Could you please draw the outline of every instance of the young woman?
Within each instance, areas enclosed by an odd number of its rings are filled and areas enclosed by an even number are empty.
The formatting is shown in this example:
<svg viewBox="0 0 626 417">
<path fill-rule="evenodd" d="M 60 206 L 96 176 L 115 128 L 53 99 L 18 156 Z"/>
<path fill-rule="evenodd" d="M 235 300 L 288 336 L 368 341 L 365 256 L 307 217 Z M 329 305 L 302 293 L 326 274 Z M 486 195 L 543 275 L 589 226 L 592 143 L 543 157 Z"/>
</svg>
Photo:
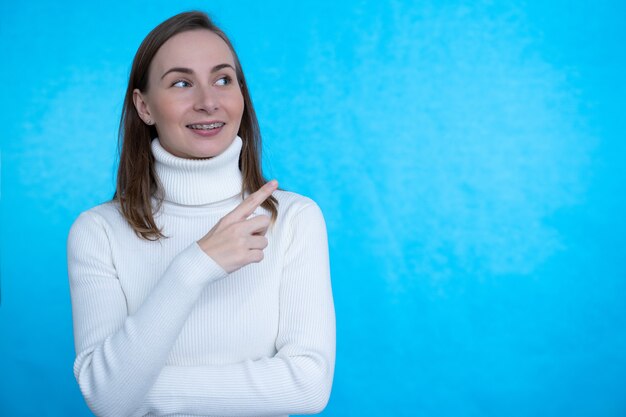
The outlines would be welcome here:
<svg viewBox="0 0 626 417">
<path fill-rule="evenodd" d="M 82 213 L 72 226 L 68 240 L 68 267 L 73 310 L 76 356 L 74 372 L 87 404 L 98 416 L 243 416 L 319 413 L 327 404 L 332 384 L 335 356 L 335 319 L 330 280 L 326 228 L 320 209 L 310 198 L 277 189 L 276 181 L 265 182 L 261 170 L 259 128 L 239 60 L 226 35 L 201 12 L 188 12 L 172 17 L 155 28 L 140 45 L 133 62 L 120 125 L 121 152 L 116 191 L 113 200 Z"/>
</svg>

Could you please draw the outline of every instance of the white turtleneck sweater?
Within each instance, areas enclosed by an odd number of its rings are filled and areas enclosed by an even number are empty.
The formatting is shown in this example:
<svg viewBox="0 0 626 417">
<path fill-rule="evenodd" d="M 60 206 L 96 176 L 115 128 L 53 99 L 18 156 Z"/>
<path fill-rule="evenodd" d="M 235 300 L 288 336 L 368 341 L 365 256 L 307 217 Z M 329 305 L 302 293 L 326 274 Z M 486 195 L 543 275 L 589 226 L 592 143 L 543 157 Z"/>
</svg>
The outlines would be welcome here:
<svg viewBox="0 0 626 417">
<path fill-rule="evenodd" d="M 242 178 L 237 165 L 242 143 L 238 136 L 222 154 L 207 160 L 191 160 L 179 158 L 167 152 L 156 138 L 152 143 L 156 173 L 163 187 L 164 201 L 154 219 L 167 237 L 156 242 L 139 239 L 120 213 L 116 202 L 109 202 L 82 213 L 72 226 L 68 240 L 68 267 L 73 313 L 76 356 L 74 372 L 88 406 L 97 416 L 269 416 L 321 412 L 328 400 L 332 384 L 335 356 L 335 319 L 330 280 L 326 228 L 320 209 L 311 199 L 290 192 L 276 191 L 273 195 L 279 200 L 277 221 L 266 234 L 270 245 L 264 250 L 264 260 L 228 274 L 195 243 L 208 232 L 218 220 L 240 203 Z M 269 214 L 264 208 L 258 208 L 255 213 Z"/>
</svg>

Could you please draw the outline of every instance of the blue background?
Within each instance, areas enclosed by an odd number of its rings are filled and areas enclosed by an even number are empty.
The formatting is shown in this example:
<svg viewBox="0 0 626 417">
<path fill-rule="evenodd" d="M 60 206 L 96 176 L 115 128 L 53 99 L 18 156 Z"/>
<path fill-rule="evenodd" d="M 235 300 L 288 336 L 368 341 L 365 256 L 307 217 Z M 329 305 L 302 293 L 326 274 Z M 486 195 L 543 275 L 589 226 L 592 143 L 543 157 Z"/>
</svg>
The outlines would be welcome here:
<svg viewBox="0 0 626 417">
<path fill-rule="evenodd" d="M 5 416 L 89 416 L 71 371 L 74 354 L 65 249 L 68 228 L 79 213 L 110 198 L 114 189 L 117 125 L 131 61 L 140 41 L 157 23 L 178 12 L 198 7 L 209 12 L 232 38 L 246 72 L 264 136 L 264 164 L 267 175 L 279 179 L 282 187 L 313 197 L 324 210 L 328 227 L 338 328 L 337 362 L 333 394 L 323 416 L 626 416 L 626 166 L 626 4 L 622 0 L 526 2 L 395 1 L 217 2 L 183 1 L 39 2 L 2 2 L 0 7 L 1 77 L 1 200 L 0 415 Z"/>
</svg>

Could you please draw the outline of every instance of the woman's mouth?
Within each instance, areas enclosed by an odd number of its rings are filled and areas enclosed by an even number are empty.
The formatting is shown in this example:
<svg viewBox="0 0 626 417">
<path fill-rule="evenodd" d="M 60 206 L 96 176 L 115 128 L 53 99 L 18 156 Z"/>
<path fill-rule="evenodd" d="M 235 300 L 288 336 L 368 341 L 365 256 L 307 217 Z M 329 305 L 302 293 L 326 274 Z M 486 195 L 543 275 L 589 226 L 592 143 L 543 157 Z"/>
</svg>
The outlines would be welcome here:
<svg viewBox="0 0 626 417">
<path fill-rule="evenodd" d="M 186 126 L 197 136 L 208 138 L 208 137 L 212 137 L 220 133 L 225 123 L 220 121 L 215 121 L 217 122 L 201 123 L 190 124 Z"/>
<path fill-rule="evenodd" d="M 212 130 L 220 128 L 226 124 L 223 122 L 211 122 L 213 123 L 203 124 L 191 124 L 186 126 L 188 127 L 195 130 L 203 130 L 205 131 Z"/>
</svg>

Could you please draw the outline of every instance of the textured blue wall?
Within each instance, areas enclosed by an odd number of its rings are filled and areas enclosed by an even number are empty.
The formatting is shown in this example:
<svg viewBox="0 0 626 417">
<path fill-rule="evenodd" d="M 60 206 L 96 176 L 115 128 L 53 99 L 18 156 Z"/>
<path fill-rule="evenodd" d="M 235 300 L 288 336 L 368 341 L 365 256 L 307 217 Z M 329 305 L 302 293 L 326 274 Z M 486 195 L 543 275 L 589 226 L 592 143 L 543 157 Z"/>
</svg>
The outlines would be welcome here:
<svg viewBox="0 0 626 417">
<path fill-rule="evenodd" d="M 137 1 L 56 3 L 40 1 L 0 4 L 2 181 L 0 347 L 0 416 L 89 416 L 71 372 L 74 357 L 64 243 L 71 223 L 78 213 L 109 198 L 113 190 L 117 123 L 130 62 L 139 43 L 151 28 L 172 14 L 195 7 L 209 11 L 231 36 L 246 70 L 264 134 L 266 171 L 286 188 L 314 197 L 324 210 L 328 224 L 338 325 L 338 352 L 335 385 L 326 416 L 626 416 L 626 227 L 625 214 L 626 4 L 622 1 L 479 2 L 389 1 L 241 2 Z"/>
</svg>

